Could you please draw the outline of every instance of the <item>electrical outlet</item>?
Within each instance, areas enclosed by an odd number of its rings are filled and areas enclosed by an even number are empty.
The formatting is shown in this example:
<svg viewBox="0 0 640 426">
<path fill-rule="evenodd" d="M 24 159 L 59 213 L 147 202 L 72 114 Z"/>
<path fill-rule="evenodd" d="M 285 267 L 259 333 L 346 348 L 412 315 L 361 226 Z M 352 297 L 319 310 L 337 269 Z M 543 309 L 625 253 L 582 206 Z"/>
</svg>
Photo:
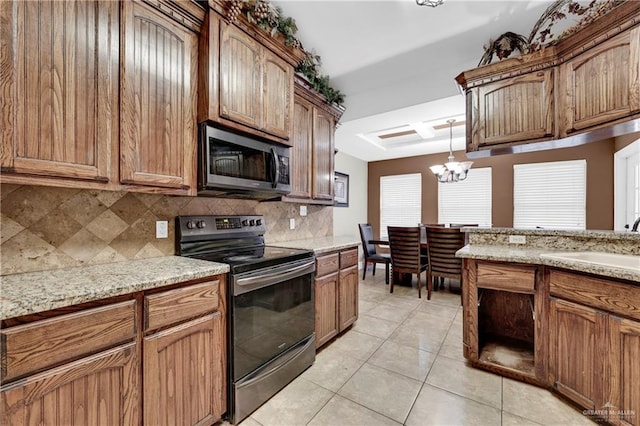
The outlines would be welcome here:
<svg viewBox="0 0 640 426">
<path fill-rule="evenodd" d="M 300 208 L 300 216 L 302 217 L 307 216 L 307 206 L 305 205 L 301 205 Z"/>
<path fill-rule="evenodd" d="M 160 239 L 161 238 L 168 238 L 168 221 L 156 221 L 156 238 Z"/>
<path fill-rule="evenodd" d="M 294 230 L 295 228 L 295 218 L 290 218 L 290 230 Z"/>
<path fill-rule="evenodd" d="M 526 237 L 523 235 L 510 235 L 509 238 L 509 243 L 512 244 L 525 244 L 526 242 Z"/>
</svg>

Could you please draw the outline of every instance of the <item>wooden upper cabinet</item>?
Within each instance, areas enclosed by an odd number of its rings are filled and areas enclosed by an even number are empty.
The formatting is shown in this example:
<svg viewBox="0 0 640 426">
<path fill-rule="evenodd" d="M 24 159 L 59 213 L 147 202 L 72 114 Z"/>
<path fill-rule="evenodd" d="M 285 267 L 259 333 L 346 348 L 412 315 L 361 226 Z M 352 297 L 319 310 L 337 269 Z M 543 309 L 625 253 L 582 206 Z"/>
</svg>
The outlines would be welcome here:
<svg viewBox="0 0 640 426">
<path fill-rule="evenodd" d="M 294 104 L 292 142 L 292 146 L 290 162 L 291 172 L 291 191 L 288 197 L 294 197 L 306 199 L 311 198 L 312 177 L 312 153 L 313 147 L 312 143 L 313 139 L 313 106 L 308 102 L 303 99 L 296 97 Z"/>
<path fill-rule="evenodd" d="M 274 37 L 254 24 L 248 22 L 244 15 L 240 15 L 234 23 L 229 23 L 225 17 L 229 3 L 221 0 L 209 0 L 210 8 L 200 36 L 200 47 L 198 109 L 198 122 L 209 121 L 237 132 L 248 134 L 291 146 L 294 93 L 294 68 L 304 58 L 302 50 L 286 46 L 282 37 L 278 35 Z"/>
<path fill-rule="evenodd" d="M 610 39 L 564 63 L 560 67 L 560 115 L 562 119 L 562 136 L 627 117 L 640 111 L 640 28 L 635 28 Z"/>
<path fill-rule="evenodd" d="M 262 60 L 262 49 L 258 43 L 238 28 L 221 21 L 220 28 L 220 116 L 239 123 L 259 129 L 261 124 Z"/>
<path fill-rule="evenodd" d="M 139 1 L 122 2 L 121 133 L 121 182 L 124 184 L 166 189 L 161 192 L 195 195 L 196 169 L 196 88 L 198 44 L 197 33 L 150 6 Z"/>
<path fill-rule="evenodd" d="M 291 131 L 291 123 L 294 91 L 293 84 L 293 68 L 280 58 L 269 51 L 264 51 L 263 86 L 263 98 L 262 109 L 263 129 L 267 132 L 273 134 L 282 138 L 290 143 L 289 138 Z"/>
<path fill-rule="evenodd" d="M 329 114 L 316 108 L 314 108 L 313 129 L 314 134 L 313 141 L 313 199 L 333 200 L 334 180 L 334 139 L 335 125 L 333 117 Z"/>
<path fill-rule="evenodd" d="M 0 87 L 3 93 L 0 103 L 2 118 L 1 163 L 3 174 L 16 175 L 22 174 L 53 179 L 66 177 L 67 186 L 74 186 L 73 180 L 85 181 L 77 185 L 91 185 L 87 180 L 104 183 L 117 179 L 118 107 L 118 2 L 48 1 L 0 1 L 0 17 L 2 22 L 0 33 L 1 62 Z"/>
<path fill-rule="evenodd" d="M 472 90 L 468 95 L 473 97 L 471 114 L 472 120 L 472 147 L 547 139 L 554 135 L 554 123 L 553 70 L 550 69 L 520 76 L 481 86 Z"/>
</svg>

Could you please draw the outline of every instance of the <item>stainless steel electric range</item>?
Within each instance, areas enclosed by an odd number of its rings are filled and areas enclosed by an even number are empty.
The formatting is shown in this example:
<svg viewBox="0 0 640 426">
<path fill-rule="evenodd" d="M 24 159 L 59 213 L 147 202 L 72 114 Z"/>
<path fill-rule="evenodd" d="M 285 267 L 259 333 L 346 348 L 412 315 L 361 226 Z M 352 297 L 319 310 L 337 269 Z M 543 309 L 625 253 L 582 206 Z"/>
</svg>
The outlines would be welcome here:
<svg viewBox="0 0 640 426">
<path fill-rule="evenodd" d="M 228 319 L 228 419 L 235 424 L 241 421 L 315 361 L 314 306 L 314 287 L 315 261 L 313 251 L 266 246 L 264 241 L 265 225 L 263 216 L 177 216 L 176 221 L 176 243 L 178 255 L 229 264 L 230 269 L 227 292 Z"/>
</svg>

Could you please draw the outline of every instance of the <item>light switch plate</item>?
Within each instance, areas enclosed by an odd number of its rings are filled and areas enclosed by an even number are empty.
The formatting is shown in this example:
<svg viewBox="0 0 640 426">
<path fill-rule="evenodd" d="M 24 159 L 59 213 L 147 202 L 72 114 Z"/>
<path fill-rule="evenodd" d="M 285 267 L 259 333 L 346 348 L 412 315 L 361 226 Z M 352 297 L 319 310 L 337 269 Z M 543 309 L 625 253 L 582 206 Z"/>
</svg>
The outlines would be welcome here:
<svg viewBox="0 0 640 426">
<path fill-rule="evenodd" d="M 156 238 L 160 239 L 161 238 L 168 238 L 168 221 L 156 221 Z"/>
<path fill-rule="evenodd" d="M 301 205 L 300 208 L 300 216 L 302 217 L 307 216 L 307 206 L 305 205 Z"/>
<path fill-rule="evenodd" d="M 295 218 L 290 218 L 290 230 L 294 230 L 295 228 Z"/>
<path fill-rule="evenodd" d="M 509 238 L 509 243 L 514 244 L 525 244 L 526 242 L 526 237 L 523 235 L 510 235 Z"/>
</svg>

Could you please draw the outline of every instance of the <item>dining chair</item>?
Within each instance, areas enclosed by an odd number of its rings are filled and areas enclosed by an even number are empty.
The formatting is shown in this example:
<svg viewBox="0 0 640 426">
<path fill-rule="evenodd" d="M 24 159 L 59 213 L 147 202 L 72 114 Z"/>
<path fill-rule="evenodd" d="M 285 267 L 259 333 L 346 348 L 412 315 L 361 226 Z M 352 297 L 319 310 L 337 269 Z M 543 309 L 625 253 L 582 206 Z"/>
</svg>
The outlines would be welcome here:
<svg viewBox="0 0 640 426">
<path fill-rule="evenodd" d="M 431 282 L 438 277 L 442 280 L 446 278 L 459 280 L 462 286 L 462 259 L 455 256 L 456 251 L 465 246 L 465 233 L 461 231 L 459 227 L 426 226 L 428 262 L 427 275 L 427 281 Z"/>
<path fill-rule="evenodd" d="M 364 255 L 363 280 L 365 279 L 367 266 L 370 262 L 373 264 L 373 270 L 372 275 L 375 276 L 376 264 L 381 263 L 385 263 L 385 283 L 389 284 L 389 274 L 391 259 L 389 254 L 381 254 L 377 253 L 375 244 L 371 244 L 370 241 L 373 240 L 373 233 L 372 226 L 368 223 L 364 224 L 358 224 L 361 238 Z"/>
<path fill-rule="evenodd" d="M 421 255 L 420 234 L 420 227 L 401 227 L 389 226 L 388 229 L 389 242 L 391 255 L 391 263 L 394 273 L 394 278 L 403 273 L 416 274 L 418 282 L 418 295 L 421 299 L 421 273 L 427 269 L 427 256 Z M 432 288 L 431 282 L 427 278 L 427 299 L 430 300 Z M 393 293 L 395 279 L 391 279 L 390 293 Z"/>
</svg>

